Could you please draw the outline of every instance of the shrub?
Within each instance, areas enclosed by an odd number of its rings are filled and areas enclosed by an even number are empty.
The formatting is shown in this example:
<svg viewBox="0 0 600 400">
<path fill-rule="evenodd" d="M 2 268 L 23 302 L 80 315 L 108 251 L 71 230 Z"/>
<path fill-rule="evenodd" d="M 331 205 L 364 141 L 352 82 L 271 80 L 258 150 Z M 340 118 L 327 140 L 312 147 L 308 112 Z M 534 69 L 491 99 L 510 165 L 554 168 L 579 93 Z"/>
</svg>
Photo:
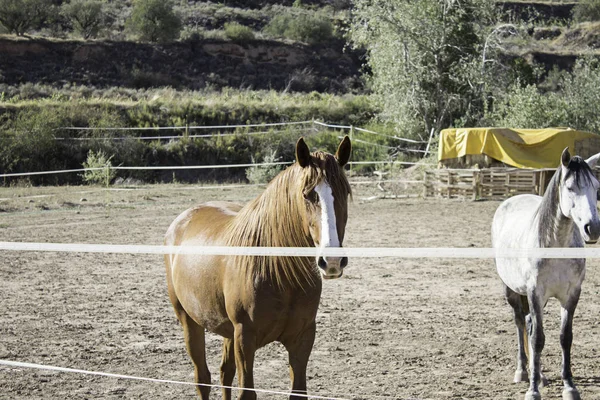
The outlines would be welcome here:
<svg viewBox="0 0 600 400">
<path fill-rule="evenodd" d="M 128 28 L 137 35 L 140 40 L 154 42 L 165 42 L 174 40 L 178 38 L 182 27 L 182 23 L 180 17 L 174 12 L 171 0 L 135 0 L 132 13 L 130 18 L 126 23 Z"/>
<path fill-rule="evenodd" d="M 600 0 L 580 0 L 578 4 L 575 5 L 572 11 L 573 19 L 578 22 L 589 21 L 596 21 L 600 20 Z"/>
<path fill-rule="evenodd" d="M 96 38 L 105 21 L 105 17 L 102 2 L 94 0 L 73 0 L 69 3 L 64 3 L 62 7 L 62 13 L 72 24 L 75 32 L 85 39 Z"/>
<path fill-rule="evenodd" d="M 84 171 L 82 176 L 84 181 L 89 184 L 105 184 L 107 187 L 116 176 L 116 170 L 111 169 L 112 165 L 111 159 L 114 157 L 108 157 L 101 149 L 97 152 L 90 150 L 88 153 L 86 161 L 82 164 L 84 168 L 102 168 L 102 170 L 92 170 Z"/>
<path fill-rule="evenodd" d="M 305 42 L 311 44 L 318 44 L 330 40 L 333 35 L 333 25 L 328 17 L 322 14 L 316 13 L 293 13 L 281 14 L 274 17 L 264 29 L 264 32 L 274 37 L 280 37 L 287 38 L 292 40 Z"/>
<path fill-rule="evenodd" d="M 265 184 L 271 181 L 281 171 L 282 165 L 269 165 L 267 166 L 257 166 L 251 167 L 246 169 L 246 176 L 249 182 L 253 184 Z M 280 161 L 276 155 L 276 151 L 272 151 L 265 155 L 261 163 L 272 163 Z M 252 157 L 252 163 L 256 163 L 254 157 Z"/>
<path fill-rule="evenodd" d="M 49 15 L 52 5 L 47 0 L 0 0 L 0 24 L 11 33 L 21 36 L 32 29 L 40 26 Z"/>
<path fill-rule="evenodd" d="M 230 40 L 241 43 L 251 41 L 255 39 L 255 35 L 253 30 L 246 26 L 240 24 L 236 22 L 231 22 L 229 23 L 225 23 L 224 27 L 225 35 Z"/>
<path fill-rule="evenodd" d="M 180 40 L 183 41 L 193 42 L 197 42 L 205 38 L 205 31 L 201 28 L 193 28 L 188 26 L 184 26 L 182 31 L 180 33 Z"/>
</svg>

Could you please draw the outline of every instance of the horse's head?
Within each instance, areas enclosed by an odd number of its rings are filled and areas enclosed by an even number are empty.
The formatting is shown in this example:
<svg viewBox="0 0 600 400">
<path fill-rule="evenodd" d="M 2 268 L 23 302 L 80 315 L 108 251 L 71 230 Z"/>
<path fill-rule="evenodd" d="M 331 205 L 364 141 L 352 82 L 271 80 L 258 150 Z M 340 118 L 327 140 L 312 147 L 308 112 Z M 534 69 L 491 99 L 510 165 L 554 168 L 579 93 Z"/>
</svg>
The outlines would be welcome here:
<svg viewBox="0 0 600 400">
<path fill-rule="evenodd" d="M 559 198 L 560 208 L 564 216 L 571 218 L 579 230 L 582 237 L 587 243 L 595 243 L 598 239 L 600 235 L 600 223 L 596 206 L 599 183 L 595 175 L 592 170 L 600 157 L 600 153 L 595 155 L 584 161 L 581 157 L 577 156 L 571 157 L 566 147 L 561 156 L 561 179 L 559 191 Z"/>
<path fill-rule="evenodd" d="M 306 209 L 308 232 L 316 246 L 321 248 L 332 247 L 342 247 L 348 215 L 348 200 L 351 190 L 343 169 L 350 157 L 351 149 L 350 139 L 346 136 L 339 145 L 335 156 L 322 152 L 316 152 L 311 154 L 308 147 L 302 138 L 298 140 L 296 147 L 296 159 L 298 164 L 302 169 L 302 176 L 301 193 Z M 343 269 L 348 263 L 347 257 L 325 257 L 319 256 L 316 261 L 324 279 L 340 278 L 343 273 Z"/>
</svg>

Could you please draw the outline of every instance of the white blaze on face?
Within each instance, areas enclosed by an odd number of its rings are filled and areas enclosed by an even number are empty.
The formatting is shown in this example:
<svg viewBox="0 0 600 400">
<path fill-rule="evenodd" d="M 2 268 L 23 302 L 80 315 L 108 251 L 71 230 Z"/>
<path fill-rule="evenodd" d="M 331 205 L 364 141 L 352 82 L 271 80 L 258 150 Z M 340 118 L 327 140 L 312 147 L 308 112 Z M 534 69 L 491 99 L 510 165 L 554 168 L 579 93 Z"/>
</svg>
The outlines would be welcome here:
<svg viewBox="0 0 600 400">
<path fill-rule="evenodd" d="M 334 205 L 334 199 L 331 186 L 327 182 L 323 181 L 317 185 L 314 190 L 318 194 L 321 207 L 321 234 L 320 247 L 339 247 L 340 245 L 337 230 L 336 219 Z"/>
</svg>

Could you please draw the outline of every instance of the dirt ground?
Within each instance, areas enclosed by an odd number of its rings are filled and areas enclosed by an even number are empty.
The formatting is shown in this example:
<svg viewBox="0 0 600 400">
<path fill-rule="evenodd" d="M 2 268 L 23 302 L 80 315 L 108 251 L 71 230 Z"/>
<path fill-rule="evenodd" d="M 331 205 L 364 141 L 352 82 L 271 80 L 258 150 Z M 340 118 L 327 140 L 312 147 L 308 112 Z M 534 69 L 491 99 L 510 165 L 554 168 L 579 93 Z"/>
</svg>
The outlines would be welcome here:
<svg viewBox="0 0 600 400">
<path fill-rule="evenodd" d="M 517 399 L 524 397 L 527 385 L 511 383 L 515 367 L 516 339 L 510 307 L 505 303 L 492 259 L 351 259 L 342 279 L 325 282 L 318 318 L 317 337 L 308 369 L 309 393 L 351 399 Z M 2 251 L 0 266 L 0 359 L 171 380 L 192 381 L 192 366 L 184 348 L 182 333 L 167 297 L 163 264 L 160 256 Z M 261 187 L 221 188 L 212 189 L 177 184 L 108 191 L 88 187 L 0 188 L 0 241 L 132 244 L 158 245 L 171 221 L 190 205 L 217 199 L 244 202 L 259 194 Z M 346 247 L 490 247 L 490 222 L 499 202 L 426 199 L 365 200 L 373 195 L 373 189 L 357 185 L 347 228 Z M 192 386 L 158 383 L 0 366 L 0 399 L 194 399 L 196 394 Z M 600 398 L 600 261 L 588 260 L 588 274 L 574 324 L 573 372 L 584 399 Z M 543 398 L 560 398 L 559 305 L 552 300 L 545 309 L 546 345 L 542 360 L 550 385 L 542 390 Z M 286 356 L 281 345 L 273 343 L 257 352 L 255 379 L 257 388 L 287 390 L 289 386 Z M 214 383 L 218 383 L 221 339 L 210 334 L 207 339 L 208 360 Z M 283 398 L 272 394 L 259 394 L 259 398 Z M 221 395 L 215 390 L 211 396 L 216 399 Z"/>
</svg>

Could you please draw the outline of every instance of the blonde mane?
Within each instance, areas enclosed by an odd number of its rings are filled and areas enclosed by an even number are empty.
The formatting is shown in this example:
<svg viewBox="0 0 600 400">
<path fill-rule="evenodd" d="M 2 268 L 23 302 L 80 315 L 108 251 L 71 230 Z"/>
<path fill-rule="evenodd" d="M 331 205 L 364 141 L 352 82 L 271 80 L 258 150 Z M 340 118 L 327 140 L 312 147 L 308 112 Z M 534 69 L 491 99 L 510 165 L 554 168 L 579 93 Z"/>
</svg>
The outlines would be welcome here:
<svg viewBox="0 0 600 400">
<path fill-rule="evenodd" d="M 273 179 L 262 194 L 242 208 L 236 217 L 232 219 L 226 230 L 227 246 L 278 247 L 314 247 L 315 244 L 310 235 L 307 208 L 312 206 L 304 200 L 324 178 L 330 185 L 335 199 L 335 207 L 347 207 L 347 196 L 351 194 L 350 186 L 343 170 L 333 155 L 323 152 L 316 152 L 311 155 L 311 164 L 304 168 L 296 163 L 286 169 Z M 235 256 L 234 262 L 254 279 L 271 280 L 280 288 L 284 288 L 286 283 L 298 287 L 313 284 L 319 277 L 314 257 Z"/>
</svg>

